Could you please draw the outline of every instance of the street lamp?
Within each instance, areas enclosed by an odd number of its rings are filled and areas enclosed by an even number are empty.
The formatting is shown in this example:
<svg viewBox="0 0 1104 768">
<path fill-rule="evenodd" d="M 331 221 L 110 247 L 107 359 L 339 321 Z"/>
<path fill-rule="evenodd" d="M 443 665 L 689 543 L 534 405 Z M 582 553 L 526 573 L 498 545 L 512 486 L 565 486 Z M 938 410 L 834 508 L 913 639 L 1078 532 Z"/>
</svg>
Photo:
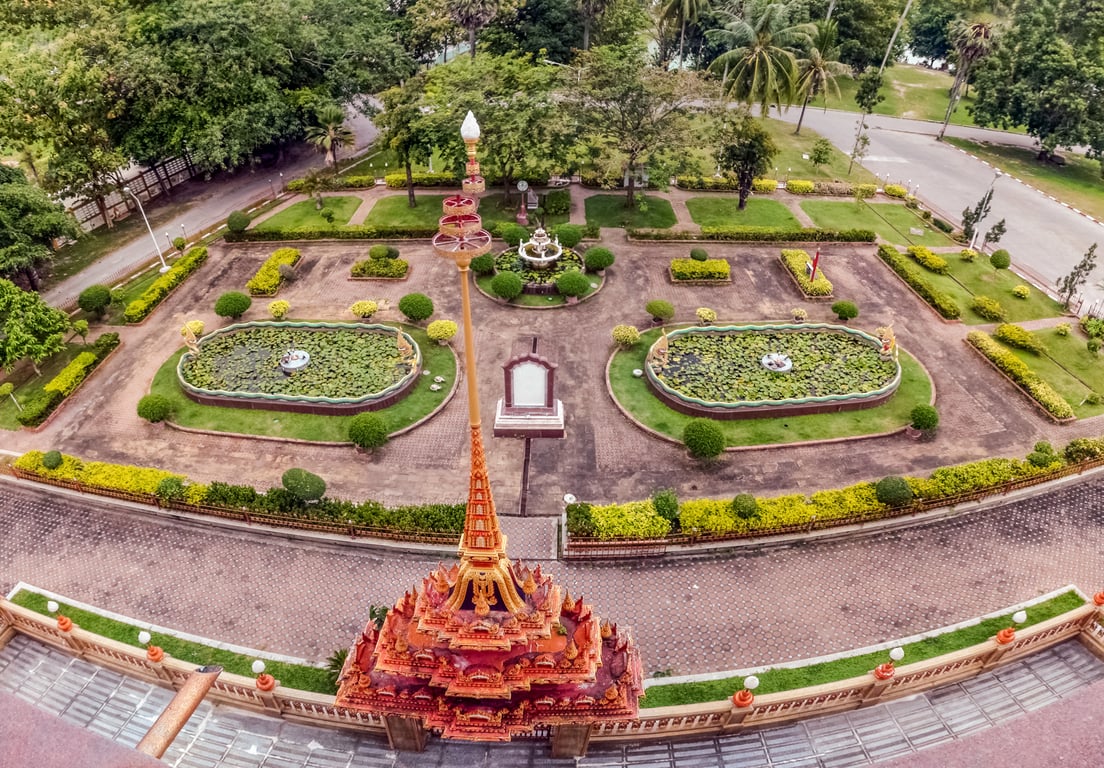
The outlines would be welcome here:
<svg viewBox="0 0 1104 768">
<path fill-rule="evenodd" d="M 272 178 L 268 178 L 268 183 L 270 187 L 270 192 L 273 198 L 276 198 L 276 193 Z"/>
<path fill-rule="evenodd" d="M 875 668 L 873 672 L 874 677 L 879 680 L 889 680 L 894 676 L 895 672 L 894 663 L 902 660 L 905 654 L 903 648 L 899 647 L 895 647 L 889 651 L 890 661 L 882 664 Z"/>
<path fill-rule="evenodd" d="M 981 221 L 985 219 L 984 203 L 981 207 L 981 217 L 973 223 L 974 231 L 969 246 L 969 250 L 974 250 L 977 238 L 980 232 L 980 227 Z M 991 200 L 992 193 L 996 182 L 1003 174 L 999 169 L 995 174 L 983 198 L 983 203 Z"/>
<path fill-rule="evenodd" d="M 152 644 L 151 634 L 147 631 L 143 630 L 138 633 L 139 644 L 147 646 L 147 659 L 155 663 L 163 661 L 164 657 L 164 652 L 162 648 Z"/>
<path fill-rule="evenodd" d="M 754 691 L 759 685 L 759 679 L 754 675 L 749 675 L 743 679 L 743 688 L 735 693 L 732 698 L 732 702 L 736 707 L 743 708 L 750 707 L 754 701 Z"/>
<path fill-rule="evenodd" d="M 180 226 L 184 240 L 187 241 L 187 236 L 185 228 L 185 225 L 181 222 Z"/>
<path fill-rule="evenodd" d="M 1011 643 L 1015 640 L 1015 626 L 1009 626 L 997 632 L 995 638 L 998 645 L 1007 645 Z M 1021 624 L 1025 622 L 1027 618 L 1026 611 L 1021 610 L 1014 613 L 1011 618 L 1014 624 Z"/>
<path fill-rule="evenodd" d="M 146 225 L 161 264 L 160 272 L 164 273 L 168 271 L 169 267 L 165 261 L 164 257 L 151 227 L 140 200 L 129 186 L 123 186 L 123 192 L 130 195 L 134 199 L 138 206 L 139 210 Z"/>
</svg>

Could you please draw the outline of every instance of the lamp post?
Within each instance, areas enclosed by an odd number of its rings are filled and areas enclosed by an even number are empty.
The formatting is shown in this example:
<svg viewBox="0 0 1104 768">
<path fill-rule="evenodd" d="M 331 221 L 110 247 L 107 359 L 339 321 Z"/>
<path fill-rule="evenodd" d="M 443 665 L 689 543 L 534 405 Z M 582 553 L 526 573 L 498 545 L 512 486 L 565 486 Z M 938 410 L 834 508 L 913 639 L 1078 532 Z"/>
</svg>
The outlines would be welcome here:
<svg viewBox="0 0 1104 768">
<path fill-rule="evenodd" d="M 997 632 L 995 638 L 998 645 L 1007 645 L 1015 641 L 1015 626 L 1009 626 Z M 1014 613 L 1011 618 L 1014 624 L 1021 624 L 1025 622 L 1027 618 L 1026 611 L 1021 610 Z"/>
<path fill-rule="evenodd" d="M 167 264 L 151 227 L 140 200 L 129 186 L 123 186 L 123 192 L 130 195 L 134 199 L 138 206 L 140 212 L 145 223 L 161 264 L 160 272 L 165 273 L 170 269 Z"/>
<path fill-rule="evenodd" d="M 166 240 L 168 244 L 169 249 L 170 253 L 174 246 L 170 235 L 167 231 L 165 234 Z"/>
<path fill-rule="evenodd" d="M 270 674 L 265 672 L 266 666 L 264 662 L 258 659 L 252 662 L 251 669 L 254 674 L 257 675 L 255 682 L 257 689 L 263 692 L 270 692 L 276 687 L 276 679 Z"/>
<path fill-rule="evenodd" d="M 751 706 L 754 701 L 754 695 L 753 691 L 759 686 L 759 679 L 753 675 L 749 675 L 743 679 L 743 688 L 735 693 L 732 698 L 733 705 L 740 708 L 746 708 Z"/>
<path fill-rule="evenodd" d="M 902 647 L 895 647 L 889 652 L 890 661 L 884 663 L 875 668 L 873 672 L 874 677 L 879 680 L 888 680 L 893 677 L 895 673 L 894 662 L 900 661 L 906 655 Z"/>
<path fill-rule="evenodd" d="M 63 632 L 69 632 L 73 627 L 73 623 L 70 618 L 60 613 L 60 607 L 58 603 L 52 599 L 47 602 L 47 610 L 51 613 L 56 614 L 57 628 Z"/>
<path fill-rule="evenodd" d="M 187 236 L 184 224 L 182 223 L 181 222 L 180 226 L 184 240 L 187 241 Z"/>
<path fill-rule="evenodd" d="M 980 218 L 974 222 L 974 231 L 969 246 L 969 250 L 974 250 L 977 238 L 980 232 L 980 225 L 985 217 L 984 207 L 986 206 L 983 204 Z M 983 203 L 991 200 L 992 193 L 996 182 L 1003 174 L 998 170 L 995 174 L 983 198 Z"/>
<path fill-rule="evenodd" d="M 139 644 L 147 646 L 147 659 L 152 662 L 157 663 L 163 661 L 164 657 L 164 653 L 163 649 L 150 643 L 152 639 L 149 632 L 143 630 L 138 633 Z"/>
<path fill-rule="evenodd" d="M 276 193 L 272 178 L 268 178 L 268 183 L 270 187 L 270 192 L 273 198 L 276 198 Z"/>
</svg>

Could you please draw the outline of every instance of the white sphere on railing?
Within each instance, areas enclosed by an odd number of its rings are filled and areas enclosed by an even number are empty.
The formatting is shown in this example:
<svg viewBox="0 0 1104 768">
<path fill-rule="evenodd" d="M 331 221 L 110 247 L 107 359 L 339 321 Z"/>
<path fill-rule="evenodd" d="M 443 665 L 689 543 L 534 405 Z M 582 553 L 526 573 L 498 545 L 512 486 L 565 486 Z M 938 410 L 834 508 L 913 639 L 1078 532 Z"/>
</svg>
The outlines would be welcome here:
<svg viewBox="0 0 1104 768">
<path fill-rule="evenodd" d="M 890 658 L 894 661 L 899 661 L 904 658 L 905 653 L 903 648 L 899 647 L 894 647 L 896 648 L 891 649 L 889 654 Z"/>
<path fill-rule="evenodd" d="M 49 600 L 47 603 L 47 608 L 50 613 L 56 613 L 59 609 L 59 604 L 53 600 Z"/>
<path fill-rule="evenodd" d="M 264 673 L 266 666 L 264 662 L 260 660 L 255 660 L 252 664 L 251 668 L 253 673 L 258 675 Z"/>
<path fill-rule="evenodd" d="M 1021 624 L 1025 622 L 1027 618 L 1026 611 L 1020 610 L 1013 614 L 1012 619 L 1014 623 Z"/>
<path fill-rule="evenodd" d="M 758 687 L 760 682 L 757 676 L 751 675 L 745 677 L 743 683 L 744 688 L 748 690 L 753 690 Z"/>
<path fill-rule="evenodd" d="M 138 640 L 140 644 L 145 645 L 149 644 L 151 640 L 151 634 L 147 631 L 143 630 L 138 633 Z"/>
</svg>

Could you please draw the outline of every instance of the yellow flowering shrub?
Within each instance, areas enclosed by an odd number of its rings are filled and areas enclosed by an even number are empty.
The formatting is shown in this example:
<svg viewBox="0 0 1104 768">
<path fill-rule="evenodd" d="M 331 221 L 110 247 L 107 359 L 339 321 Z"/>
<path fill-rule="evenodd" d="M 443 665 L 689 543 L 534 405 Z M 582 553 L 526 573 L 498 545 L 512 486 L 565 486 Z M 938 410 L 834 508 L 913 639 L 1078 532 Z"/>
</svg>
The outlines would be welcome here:
<svg viewBox="0 0 1104 768">
<path fill-rule="evenodd" d="M 818 491 L 810 497 L 810 515 L 815 514 L 818 520 L 844 518 L 873 511 L 885 510 L 887 506 L 878 501 L 876 496 L 875 483 L 864 482 L 844 488 Z"/>
<path fill-rule="evenodd" d="M 66 397 L 73 393 L 96 365 L 98 361 L 97 356 L 92 352 L 82 352 L 68 364 L 50 381 L 42 388 L 47 391 L 55 391 Z"/>
<path fill-rule="evenodd" d="M 657 538 L 665 536 L 670 531 L 670 522 L 658 515 L 650 499 L 646 500 L 592 507 L 589 512 L 595 528 L 596 537 L 605 539 L 623 537 L 642 538 Z"/>
<path fill-rule="evenodd" d="M 702 533 L 717 534 L 748 530 L 748 523 L 736 517 L 733 511 L 731 499 L 696 499 L 680 503 L 679 516 L 681 531 L 690 534 Z"/>
<path fill-rule="evenodd" d="M 190 484 L 185 487 L 184 500 L 190 504 L 201 504 L 205 501 L 208 489 L 206 485 L 202 484 Z"/>
<path fill-rule="evenodd" d="M 74 481 L 101 488 L 139 494 L 154 493 L 162 480 L 169 477 L 174 477 L 184 481 L 184 476 L 158 469 L 113 464 L 102 462 L 83 462 L 78 458 L 62 454 L 62 464 L 54 470 L 46 469 L 42 464 L 43 452 L 31 451 L 24 454 L 16 460 L 14 466 L 43 476 Z"/>
</svg>

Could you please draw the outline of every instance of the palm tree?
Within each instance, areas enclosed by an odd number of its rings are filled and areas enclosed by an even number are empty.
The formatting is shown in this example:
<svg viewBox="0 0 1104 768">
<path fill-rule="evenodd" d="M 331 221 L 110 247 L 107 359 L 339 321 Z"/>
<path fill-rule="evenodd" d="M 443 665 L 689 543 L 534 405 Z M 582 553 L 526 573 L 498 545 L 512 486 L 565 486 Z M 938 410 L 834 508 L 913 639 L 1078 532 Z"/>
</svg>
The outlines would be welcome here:
<svg viewBox="0 0 1104 768">
<path fill-rule="evenodd" d="M 499 0 L 456 0 L 451 4 L 449 12 L 454 21 L 461 27 L 467 31 L 471 58 L 474 59 L 476 54 L 476 40 L 477 32 L 491 20 L 499 11 Z"/>
<path fill-rule="evenodd" d="M 767 115 L 772 104 L 780 108 L 793 102 L 796 95 L 797 67 L 794 52 L 807 48 L 816 29 L 812 24 L 790 25 L 787 5 L 780 3 L 771 3 L 764 5 L 751 5 L 744 8 L 746 16 L 729 11 L 724 13 L 731 19 L 721 30 L 711 30 L 706 34 L 726 46 L 728 50 L 716 58 L 709 67 L 714 71 L 724 70 L 725 78 L 722 87 L 725 96 L 747 103 L 761 105 L 763 116 Z"/>
<path fill-rule="evenodd" d="M 661 12 L 663 18 L 678 24 L 680 28 L 679 53 L 678 58 L 680 69 L 683 65 L 685 36 L 687 24 L 696 23 L 702 12 L 708 9 L 711 0 L 667 0 Z"/>
<path fill-rule="evenodd" d="M 816 22 L 817 31 L 804 57 L 797 61 L 798 74 L 797 85 L 797 92 L 804 95 L 801 113 L 794 133 L 799 135 L 807 105 L 812 98 L 821 94 L 827 95 L 832 90 L 839 99 L 840 93 L 835 77 L 849 73 L 849 67 L 837 60 L 840 48 L 836 45 L 837 35 L 837 24 L 832 20 Z"/>
<path fill-rule="evenodd" d="M 321 192 L 333 189 L 333 177 L 322 169 L 314 168 L 307 172 L 300 181 L 300 188 L 302 192 L 315 201 L 315 206 L 317 210 L 321 210 L 323 206 L 322 196 Z"/>
<path fill-rule="evenodd" d="M 330 104 L 318 109 L 316 113 L 316 118 L 318 125 L 307 127 L 305 133 L 307 141 L 317 146 L 326 153 L 326 164 L 331 166 L 335 173 L 338 169 L 337 152 L 338 147 L 346 147 L 355 145 L 355 135 L 345 124 L 346 116 L 343 109 L 339 106 Z"/>
<path fill-rule="evenodd" d="M 967 81 L 972 67 L 992 50 L 993 42 L 993 26 L 985 21 L 966 22 L 962 20 L 957 20 L 951 24 L 950 36 L 956 58 L 956 74 L 951 88 L 949 102 L 944 121 L 937 138 L 942 140 L 949 121 L 956 107 L 962 85 Z"/>
</svg>

